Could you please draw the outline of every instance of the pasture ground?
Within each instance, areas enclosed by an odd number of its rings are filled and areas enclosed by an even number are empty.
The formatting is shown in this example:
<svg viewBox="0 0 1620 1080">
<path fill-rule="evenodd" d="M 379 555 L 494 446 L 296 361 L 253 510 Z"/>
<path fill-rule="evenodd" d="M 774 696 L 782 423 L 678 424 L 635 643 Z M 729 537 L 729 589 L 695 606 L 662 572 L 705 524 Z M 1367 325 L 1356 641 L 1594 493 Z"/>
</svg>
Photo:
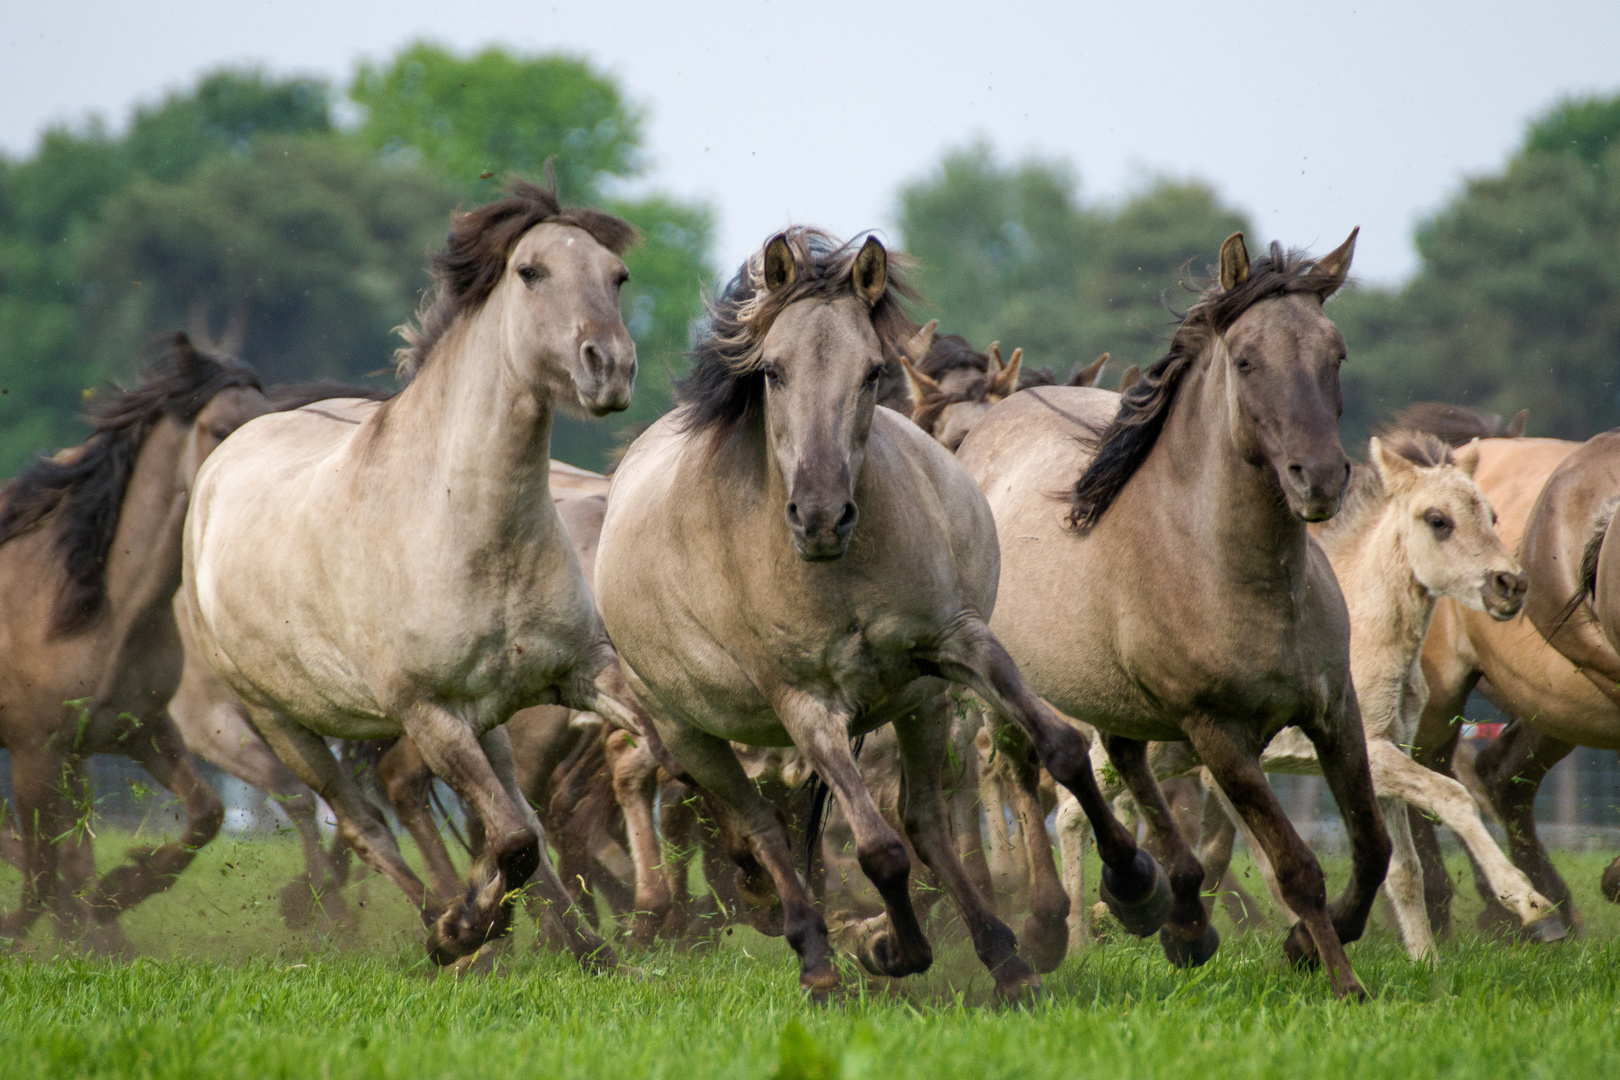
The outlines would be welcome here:
<svg viewBox="0 0 1620 1080">
<path fill-rule="evenodd" d="M 139 960 L 115 961 L 61 954 L 43 922 L 27 944 L 0 959 L 0 1076 L 7 1077 L 640 1077 L 862 1078 L 939 1077 L 1194 1077 L 1574 1077 L 1620 1075 L 1614 1030 L 1620 1002 L 1620 913 L 1595 892 L 1604 856 L 1561 857 L 1588 922 L 1582 939 L 1551 948 L 1509 944 L 1463 931 L 1433 967 L 1410 964 L 1383 915 L 1349 953 L 1374 1000 L 1361 1006 L 1335 1002 L 1321 974 L 1294 971 L 1282 960 L 1277 929 L 1239 935 L 1218 915 L 1226 941 L 1204 969 L 1181 973 L 1168 967 L 1156 941 L 1114 940 L 1071 958 L 1046 980 L 1047 998 L 1029 1010 L 998 1010 L 988 1003 L 989 981 L 964 943 L 944 944 L 930 974 L 890 987 L 848 972 L 846 997 L 833 1007 L 811 1007 L 797 995 L 794 963 L 786 944 L 741 928 L 708 949 L 622 950 L 642 976 L 586 977 L 566 956 L 530 950 L 535 931 L 524 919 L 503 974 L 481 981 L 432 980 L 413 918 L 392 886 L 373 877 L 346 890 L 363 907 L 358 931 L 340 938 L 292 934 L 280 926 L 275 893 L 300 867 L 295 846 L 282 840 L 218 840 L 169 893 L 153 898 L 123 920 Z M 1476 906 L 1470 884 L 1459 882 L 1458 926 L 1471 927 Z M 129 838 L 102 835 L 100 862 L 107 868 Z M 0 872 L 0 898 L 14 904 L 20 878 Z"/>
</svg>

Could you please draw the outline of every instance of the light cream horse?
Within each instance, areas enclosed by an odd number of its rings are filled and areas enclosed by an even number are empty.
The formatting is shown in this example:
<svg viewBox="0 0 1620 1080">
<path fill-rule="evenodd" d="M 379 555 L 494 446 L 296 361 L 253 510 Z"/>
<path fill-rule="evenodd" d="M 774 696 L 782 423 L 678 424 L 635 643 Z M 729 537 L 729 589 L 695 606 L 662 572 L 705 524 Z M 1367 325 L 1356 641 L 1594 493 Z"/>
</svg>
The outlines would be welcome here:
<svg viewBox="0 0 1620 1080">
<path fill-rule="evenodd" d="M 1033 694 L 984 621 L 994 606 L 998 563 L 994 527 L 982 495 L 954 458 L 904 417 L 877 404 L 880 386 L 912 328 L 899 308 L 886 251 L 874 238 L 857 249 L 798 227 L 775 237 L 749 261 L 715 303 L 678 411 L 658 422 L 631 447 L 614 478 L 598 556 L 596 585 L 603 616 L 668 749 L 730 811 L 740 836 L 732 854 L 764 869 L 784 906 L 784 933 L 801 958 L 801 986 L 816 995 L 837 987 L 824 920 L 810 902 L 775 810 L 751 784 L 729 742 L 798 747 L 832 791 L 855 836 L 858 861 L 887 908 L 862 934 L 856 953 L 868 970 L 895 977 L 927 969 L 932 955 L 909 896 L 910 859 L 862 780 L 849 740 L 893 723 L 904 771 L 906 832 L 955 901 L 1000 994 L 1019 997 L 1039 982 L 1008 927 L 997 919 L 961 867 L 939 782 L 949 734 L 948 679 L 968 686 L 1030 733 L 1048 769 L 1092 811 L 1121 917 L 1147 930 L 1163 921 L 1167 888 L 1162 871 L 1111 816 L 1097 793 L 1083 740 Z"/>
<path fill-rule="evenodd" d="M 331 805 L 344 839 L 424 912 L 431 956 L 443 964 L 471 955 L 509 930 L 515 892 L 537 873 L 536 887 L 562 916 L 572 950 L 587 965 L 614 965 L 613 953 L 581 922 L 545 852 L 542 827 L 518 789 L 504 723 L 519 708 L 556 701 L 635 727 L 634 705 L 549 492 L 552 411 L 561 404 L 599 415 L 627 406 L 635 369 L 634 348 L 617 306 L 626 272 L 618 253 L 635 237 L 630 225 L 597 211 L 562 208 L 553 193 L 518 182 L 509 198 L 456 218 L 447 246 L 435 259 L 439 289 L 402 359 L 412 383 L 389 402 L 328 402 L 251 423 L 202 471 L 186 530 L 184 592 L 198 646 L 236 694 L 276 754 Z M 406 735 L 480 822 L 486 841 L 465 894 L 437 912 L 388 831 L 330 752 L 323 738 L 375 739 Z"/>
</svg>

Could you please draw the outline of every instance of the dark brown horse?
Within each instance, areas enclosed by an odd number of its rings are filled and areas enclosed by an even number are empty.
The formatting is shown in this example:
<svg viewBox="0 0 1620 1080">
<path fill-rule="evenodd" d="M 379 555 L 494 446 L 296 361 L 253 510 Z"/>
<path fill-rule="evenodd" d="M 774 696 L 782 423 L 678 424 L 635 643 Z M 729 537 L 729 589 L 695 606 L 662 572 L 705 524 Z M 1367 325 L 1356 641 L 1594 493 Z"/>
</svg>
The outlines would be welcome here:
<svg viewBox="0 0 1620 1080">
<path fill-rule="evenodd" d="M 250 369 L 199 353 L 178 334 L 135 389 L 117 393 L 92 411 L 95 433 L 87 442 L 31 465 L 0 493 L 0 741 L 10 751 L 25 878 L 21 906 L 0 921 L 0 935 L 20 938 L 44 910 L 51 910 L 63 937 L 83 937 L 91 947 L 120 948 L 117 916 L 152 893 L 166 889 L 220 827 L 224 808 L 202 777 L 165 709 L 180 680 L 181 651 L 170 605 L 180 580 L 181 530 L 195 473 L 205 458 L 240 424 L 271 409 Z M 188 826 L 181 840 L 130 851 L 128 860 L 95 882 L 89 830 L 90 793 L 84 762 L 93 753 L 118 753 L 133 759 L 181 800 Z"/>
<path fill-rule="evenodd" d="M 1240 234 L 1221 248 L 1219 278 L 1183 319 L 1168 352 L 1121 396 L 1091 389 L 1046 388 L 1016 394 L 991 410 L 964 442 L 959 454 L 990 499 L 1002 548 L 1001 595 L 992 624 L 1033 686 L 1057 709 L 1100 730 L 1108 755 L 1140 807 L 1171 876 L 1176 901 L 1160 940 L 1173 963 L 1202 964 L 1219 943 L 1201 900 L 1204 871 L 1177 828 L 1147 763 L 1147 740 L 1189 741 L 1266 849 L 1290 906 L 1301 916 L 1284 946 L 1293 960 L 1326 962 L 1336 994 L 1362 994 L 1342 945 L 1360 936 L 1392 850 L 1374 796 L 1349 662 L 1349 620 L 1332 568 L 1304 526 L 1335 514 L 1351 471 L 1337 432 L 1344 341 L 1321 307 L 1348 275 L 1355 233 L 1342 247 L 1315 261 L 1273 250 L 1252 267 Z M 1278 730 L 1301 727 L 1314 745 L 1351 834 L 1353 871 L 1345 893 L 1329 906 L 1322 870 L 1286 818 L 1258 763 L 1259 753 Z M 1069 487 L 1067 508 L 1051 496 Z"/>
</svg>

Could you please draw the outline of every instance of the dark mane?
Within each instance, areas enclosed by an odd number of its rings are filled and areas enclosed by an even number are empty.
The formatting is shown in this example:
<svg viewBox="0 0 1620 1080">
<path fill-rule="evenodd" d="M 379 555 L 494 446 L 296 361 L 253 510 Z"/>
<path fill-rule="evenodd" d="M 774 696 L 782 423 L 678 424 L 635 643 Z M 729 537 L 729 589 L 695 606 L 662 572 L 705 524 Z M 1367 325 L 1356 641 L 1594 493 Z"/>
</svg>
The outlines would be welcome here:
<svg viewBox="0 0 1620 1080">
<path fill-rule="evenodd" d="M 854 241 L 842 243 L 824 230 L 795 225 L 783 233 L 797 264 L 797 278 L 773 292 L 765 288 L 764 245 L 750 256 L 718 297 L 706 297 L 706 316 L 695 347 L 687 354 L 692 369 L 675 387 L 682 431 L 710 433 L 716 446 L 757 416 L 765 398 L 760 355 L 764 338 L 782 311 L 799 300 L 840 297 L 853 291 L 852 270 L 861 246 Z M 872 323 L 882 345 L 887 368 L 879 393 L 880 404 L 905 396 L 898 351 L 917 329 L 902 309 L 902 301 L 917 297 L 904 280 L 907 259 L 889 252 L 886 288 L 871 309 Z"/>
<path fill-rule="evenodd" d="M 316 381 L 304 383 L 283 384 L 273 387 L 268 391 L 267 396 L 277 411 L 291 411 L 319 401 L 346 398 L 353 398 L 377 401 L 388 401 L 398 393 L 397 389 Z"/>
<path fill-rule="evenodd" d="M 1377 517 L 1389 498 L 1377 468 L 1368 463 L 1355 462 L 1339 511 L 1315 531 L 1318 541 L 1329 547 L 1355 537 Z M 1419 467 L 1430 468 L 1453 463 L 1452 446 L 1430 433 L 1414 430 L 1390 430 L 1378 435 L 1385 448 Z"/>
<path fill-rule="evenodd" d="M 479 309 L 499 282 L 514 244 L 533 226 L 547 222 L 578 227 L 616 254 L 621 254 L 639 237 L 634 227 L 624 220 L 598 210 L 582 207 L 563 208 L 554 189 L 548 190 L 518 178 L 511 179 L 508 197 L 471 211 L 455 214 L 445 247 L 430 257 L 436 286 L 424 299 L 413 325 L 397 329 L 407 343 L 395 353 L 399 378 L 408 381 L 416 374 L 459 315 Z"/>
<path fill-rule="evenodd" d="M 96 431 L 87 442 L 51 457 L 42 455 L 0 491 L 0 545 L 54 519 L 57 525 L 55 544 L 67 577 L 55 618 L 54 633 L 67 634 L 86 628 L 100 613 L 105 603 L 105 565 L 138 454 L 150 431 L 166 416 L 188 425 L 217 393 L 232 386 L 261 387 L 257 375 L 237 361 L 204 355 L 195 349 L 186 335 L 177 333 L 168 339 L 168 350 L 149 366 L 135 390 L 121 391 L 94 407 L 88 419 Z"/>
<path fill-rule="evenodd" d="M 1437 402 L 1419 402 L 1402 409 L 1391 421 L 1380 426 L 1377 433 L 1404 431 L 1428 432 L 1454 447 L 1461 447 L 1473 439 L 1512 437 L 1523 432 L 1523 413 L 1512 421 L 1504 421 L 1502 417 L 1466 406 Z"/>
<path fill-rule="evenodd" d="M 1298 250 L 1286 252 L 1275 241 L 1267 255 L 1255 261 L 1247 281 L 1225 292 L 1212 282 L 1182 318 L 1165 355 L 1141 373 L 1140 379 L 1123 394 L 1120 410 L 1098 438 L 1095 456 L 1072 490 L 1069 523 L 1076 531 L 1084 532 L 1095 525 L 1152 450 L 1185 374 L 1214 337 L 1228 329 L 1247 309 L 1264 300 L 1284 295 L 1324 292 L 1327 274 L 1318 270 L 1317 262 Z"/>
</svg>

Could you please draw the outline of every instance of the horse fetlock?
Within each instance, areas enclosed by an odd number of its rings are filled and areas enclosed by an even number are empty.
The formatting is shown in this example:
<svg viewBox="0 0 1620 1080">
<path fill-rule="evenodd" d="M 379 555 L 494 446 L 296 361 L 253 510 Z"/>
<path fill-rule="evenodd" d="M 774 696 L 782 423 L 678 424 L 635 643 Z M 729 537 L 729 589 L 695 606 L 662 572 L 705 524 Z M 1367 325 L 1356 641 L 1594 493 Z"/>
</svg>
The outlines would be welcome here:
<svg viewBox="0 0 1620 1080">
<path fill-rule="evenodd" d="M 1167 958 L 1174 966 L 1182 968 L 1200 967 L 1213 957 L 1219 949 L 1220 937 L 1214 926 L 1206 921 L 1201 933 L 1192 928 L 1190 933 L 1184 933 L 1183 928 L 1167 925 L 1160 930 L 1160 942 Z"/>
<path fill-rule="evenodd" d="M 1138 848 L 1131 864 L 1121 871 L 1105 864 L 1099 891 L 1111 914 L 1134 936 L 1145 937 L 1158 931 L 1168 918 L 1174 902 L 1174 896 L 1168 876 L 1158 862 L 1143 849 Z"/>
<path fill-rule="evenodd" d="M 1321 961 L 1315 940 L 1305 922 L 1296 922 L 1285 939 L 1283 947 L 1285 955 L 1291 963 L 1298 967 L 1313 969 L 1320 966 Z"/>
<path fill-rule="evenodd" d="M 525 828 L 507 837 L 500 845 L 494 845 L 495 862 L 508 888 L 518 889 L 528 882 L 540 865 L 539 839 L 529 829 Z"/>
<path fill-rule="evenodd" d="M 904 889 L 909 876 L 910 862 L 903 843 L 896 836 L 863 848 L 858 853 L 858 860 L 863 872 L 882 894 L 891 889 Z"/>
</svg>

